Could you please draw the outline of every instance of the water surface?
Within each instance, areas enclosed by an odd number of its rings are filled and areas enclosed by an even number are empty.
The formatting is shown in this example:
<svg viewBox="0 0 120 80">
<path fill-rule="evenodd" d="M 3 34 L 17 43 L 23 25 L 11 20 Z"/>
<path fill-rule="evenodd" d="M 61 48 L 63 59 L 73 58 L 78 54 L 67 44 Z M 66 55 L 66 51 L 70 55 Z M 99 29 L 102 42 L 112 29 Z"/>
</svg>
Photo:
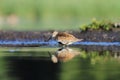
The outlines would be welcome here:
<svg viewBox="0 0 120 80">
<path fill-rule="evenodd" d="M 119 70 L 120 64 L 120 53 L 118 52 L 111 51 L 107 50 L 103 51 L 87 51 L 80 48 L 73 47 L 71 48 L 63 48 L 65 49 L 59 48 L 49 48 L 51 47 L 45 48 L 37 48 L 33 47 L 31 48 L 6 48 L 2 49 L 1 47 L 0 56 L 0 79 L 3 80 L 89 80 L 87 79 L 94 80 L 119 80 L 120 78 L 120 68 Z"/>
<path fill-rule="evenodd" d="M 20 40 L 22 41 L 18 40 L 12 40 L 14 41 L 10 40 L 0 40 L 0 45 L 3 46 L 23 46 L 21 47 L 28 46 L 34 46 L 35 45 L 44 46 L 48 45 L 46 46 L 58 46 L 58 42 L 54 40 L 46 41 L 44 41 L 40 40 L 42 41 L 36 40 Z M 85 46 L 89 45 L 93 45 L 104 46 L 120 46 L 120 42 L 98 42 L 86 41 L 82 41 L 80 42 L 76 42 L 72 44 L 75 45 L 87 45 Z"/>
</svg>

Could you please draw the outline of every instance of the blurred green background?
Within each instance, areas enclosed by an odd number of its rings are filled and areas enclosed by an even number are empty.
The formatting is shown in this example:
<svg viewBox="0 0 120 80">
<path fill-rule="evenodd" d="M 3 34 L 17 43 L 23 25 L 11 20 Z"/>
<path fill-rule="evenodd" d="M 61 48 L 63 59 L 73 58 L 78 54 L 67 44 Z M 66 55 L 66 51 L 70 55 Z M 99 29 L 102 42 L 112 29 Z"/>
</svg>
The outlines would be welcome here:
<svg viewBox="0 0 120 80">
<path fill-rule="evenodd" d="M 119 21 L 120 19 L 119 15 L 120 13 L 120 0 L 0 0 L 0 29 L 11 30 L 48 30 L 52 29 L 63 30 L 68 30 L 72 29 L 77 30 L 81 24 L 88 23 L 89 23 L 92 18 L 103 19 L 108 19 L 114 21 Z"/>
</svg>

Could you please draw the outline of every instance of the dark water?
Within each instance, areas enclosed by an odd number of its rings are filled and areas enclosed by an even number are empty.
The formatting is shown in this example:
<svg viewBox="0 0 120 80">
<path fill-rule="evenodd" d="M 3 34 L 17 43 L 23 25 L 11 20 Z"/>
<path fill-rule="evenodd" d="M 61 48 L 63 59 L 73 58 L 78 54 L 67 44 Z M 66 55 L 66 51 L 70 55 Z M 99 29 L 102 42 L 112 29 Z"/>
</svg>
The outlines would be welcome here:
<svg viewBox="0 0 120 80">
<path fill-rule="evenodd" d="M 107 50 L 99 51 L 93 50 L 95 51 L 88 51 L 77 47 L 74 47 L 70 48 L 28 48 L 8 48 L 0 49 L 0 80 L 119 80 L 120 78 L 120 53 L 119 51 L 117 52 Z"/>
</svg>

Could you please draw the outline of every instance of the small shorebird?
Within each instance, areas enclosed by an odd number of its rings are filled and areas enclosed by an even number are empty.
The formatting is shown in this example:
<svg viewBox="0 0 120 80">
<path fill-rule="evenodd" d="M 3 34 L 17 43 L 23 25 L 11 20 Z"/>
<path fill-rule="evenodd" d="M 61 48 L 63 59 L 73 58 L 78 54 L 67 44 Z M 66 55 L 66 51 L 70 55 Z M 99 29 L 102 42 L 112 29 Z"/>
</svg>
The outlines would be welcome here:
<svg viewBox="0 0 120 80">
<path fill-rule="evenodd" d="M 51 34 L 53 35 L 48 39 L 52 39 L 50 38 L 57 40 L 55 41 L 59 41 L 57 42 L 63 45 L 66 46 L 78 41 L 82 41 L 84 39 L 79 39 L 74 36 L 73 35 L 66 32 L 59 32 L 55 31 Z"/>
</svg>

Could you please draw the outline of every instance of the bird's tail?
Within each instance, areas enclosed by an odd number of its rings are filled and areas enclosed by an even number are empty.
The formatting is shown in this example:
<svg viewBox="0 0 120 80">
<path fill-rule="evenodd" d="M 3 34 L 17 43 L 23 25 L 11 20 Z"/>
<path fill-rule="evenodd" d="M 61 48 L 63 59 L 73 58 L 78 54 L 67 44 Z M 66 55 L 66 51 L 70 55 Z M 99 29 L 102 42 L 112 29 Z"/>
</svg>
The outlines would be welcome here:
<svg viewBox="0 0 120 80">
<path fill-rule="evenodd" d="M 84 39 L 77 39 L 77 41 L 82 41 Z"/>
</svg>

